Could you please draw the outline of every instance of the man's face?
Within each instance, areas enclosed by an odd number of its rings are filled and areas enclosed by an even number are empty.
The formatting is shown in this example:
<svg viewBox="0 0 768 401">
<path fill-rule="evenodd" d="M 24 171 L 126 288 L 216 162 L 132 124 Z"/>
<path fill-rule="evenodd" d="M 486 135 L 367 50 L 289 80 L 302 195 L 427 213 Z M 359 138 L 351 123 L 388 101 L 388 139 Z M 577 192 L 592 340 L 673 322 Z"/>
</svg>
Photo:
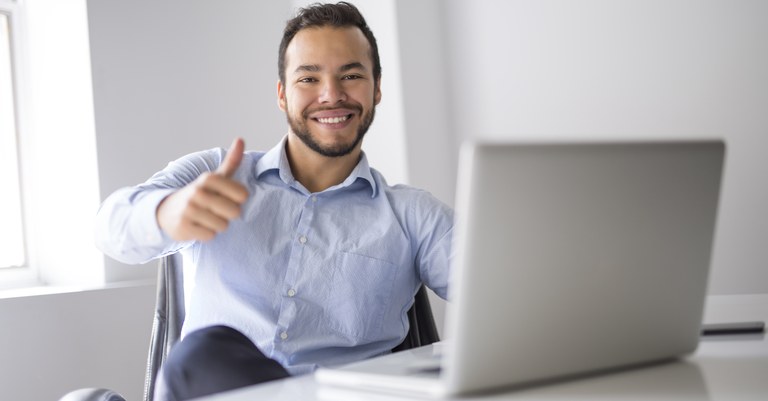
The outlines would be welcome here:
<svg viewBox="0 0 768 401">
<path fill-rule="evenodd" d="M 286 114 L 291 132 L 301 139 L 304 144 L 316 152 L 329 157 L 344 156 L 359 148 L 363 137 L 373 120 L 375 109 L 381 98 L 380 87 L 374 82 L 369 42 L 357 27 L 314 27 L 301 30 L 293 38 L 286 50 L 285 83 L 278 82 L 278 104 Z"/>
</svg>

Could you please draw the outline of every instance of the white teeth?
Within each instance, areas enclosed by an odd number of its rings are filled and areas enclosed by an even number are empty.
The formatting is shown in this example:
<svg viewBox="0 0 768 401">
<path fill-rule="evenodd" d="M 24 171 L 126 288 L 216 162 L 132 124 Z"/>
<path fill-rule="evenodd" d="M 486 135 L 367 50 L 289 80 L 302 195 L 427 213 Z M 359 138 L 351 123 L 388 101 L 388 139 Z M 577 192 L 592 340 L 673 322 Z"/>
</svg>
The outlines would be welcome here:
<svg viewBox="0 0 768 401">
<path fill-rule="evenodd" d="M 347 120 L 349 116 L 340 116 L 340 117 L 320 118 L 316 119 L 321 123 L 328 124 L 333 124 L 342 122 Z"/>
</svg>

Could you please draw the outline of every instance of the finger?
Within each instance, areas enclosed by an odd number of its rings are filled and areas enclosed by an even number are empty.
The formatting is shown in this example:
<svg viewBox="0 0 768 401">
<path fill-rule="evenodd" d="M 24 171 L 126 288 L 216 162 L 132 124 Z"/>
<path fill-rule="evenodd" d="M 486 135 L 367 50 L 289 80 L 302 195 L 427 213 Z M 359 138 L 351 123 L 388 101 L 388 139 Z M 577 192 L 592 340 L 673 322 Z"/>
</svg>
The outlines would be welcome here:
<svg viewBox="0 0 768 401">
<path fill-rule="evenodd" d="M 199 210 L 193 206 L 186 209 L 183 214 L 176 232 L 177 240 L 187 241 L 190 240 L 199 240 L 206 241 L 211 239 L 216 235 L 216 231 L 199 223 L 199 215 L 198 217 Z"/>
<path fill-rule="evenodd" d="M 232 143 L 222 163 L 216 171 L 216 173 L 227 177 L 232 177 L 242 161 L 244 148 L 244 139 L 237 137 Z"/>
<path fill-rule="evenodd" d="M 204 195 L 205 192 L 218 194 L 236 203 L 241 204 L 247 200 L 248 192 L 246 188 L 240 183 L 223 176 L 214 174 L 210 174 L 202 178 L 202 186 L 198 188 L 200 191 L 195 195 Z"/>
<path fill-rule="evenodd" d="M 208 209 L 199 207 L 193 207 L 188 211 L 187 216 L 191 222 L 193 224 L 200 227 L 200 228 L 210 230 L 216 233 L 226 230 L 229 224 L 229 219 L 223 217 Z"/>
<path fill-rule="evenodd" d="M 201 190 L 191 200 L 192 205 L 196 207 L 207 211 L 223 219 L 230 220 L 238 217 L 241 211 L 240 207 L 241 203 L 220 195 L 220 194 Z"/>
<path fill-rule="evenodd" d="M 189 223 L 185 230 L 189 238 L 186 240 L 191 240 L 208 241 L 212 239 L 216 236 L 216 232 L 214 231 L 194 223 Z"/>
</svg>

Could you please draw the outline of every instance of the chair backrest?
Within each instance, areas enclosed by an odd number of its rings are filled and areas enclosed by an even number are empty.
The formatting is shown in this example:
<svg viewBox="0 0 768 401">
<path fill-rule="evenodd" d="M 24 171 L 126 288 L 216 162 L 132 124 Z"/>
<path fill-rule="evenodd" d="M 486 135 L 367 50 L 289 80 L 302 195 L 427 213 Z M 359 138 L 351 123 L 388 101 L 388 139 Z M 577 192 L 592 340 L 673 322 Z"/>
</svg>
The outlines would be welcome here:
<svg viewBox="0 0 768 401">
<path fill-rule="evenodd" d="M 439 334 L 436 326 L 427 292 L 426 287 L 422 285 L 415 296 L 414 303 L 407 313 L 409 321 L 409 330 L 404 340 L 392 350 L 395 352 L 431 344 L 435 342 L 439 341 Z"/>
<path fill-rule="evenodd" d="M 179 340 L 185 315 L 184 290 L 184 281 L 181 255 L 177 253 L 162 258 L 159 263 L 156 304 L 145 378 L 144 401 L 153 401 L 155 379 L 172 346 Z M 439 341 L 439 336 L 435 323 L 427 293 L 426 288 L 422 285 L 414 298 L 414 303 L 407 313 L 410 327 L 404 341 L 392 350 L 395 352 L 430 344 Z"/>
</svg>

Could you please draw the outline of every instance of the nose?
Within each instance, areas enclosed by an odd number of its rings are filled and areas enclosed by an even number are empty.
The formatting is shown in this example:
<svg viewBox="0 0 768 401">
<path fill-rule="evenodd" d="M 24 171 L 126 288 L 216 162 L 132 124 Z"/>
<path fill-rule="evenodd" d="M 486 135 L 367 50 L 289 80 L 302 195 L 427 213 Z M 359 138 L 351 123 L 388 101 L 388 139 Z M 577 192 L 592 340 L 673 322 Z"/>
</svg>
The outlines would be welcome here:
<svg viewBox="0 0 768 401">
<path fill-rule="evenodd" d="M 322 87 L 319 102 L 326 104 L 334 104 L 346 101 L 346 94 L 342 85 L 340 81 L 334 80 L 326 80 Z"/>
</svg>

